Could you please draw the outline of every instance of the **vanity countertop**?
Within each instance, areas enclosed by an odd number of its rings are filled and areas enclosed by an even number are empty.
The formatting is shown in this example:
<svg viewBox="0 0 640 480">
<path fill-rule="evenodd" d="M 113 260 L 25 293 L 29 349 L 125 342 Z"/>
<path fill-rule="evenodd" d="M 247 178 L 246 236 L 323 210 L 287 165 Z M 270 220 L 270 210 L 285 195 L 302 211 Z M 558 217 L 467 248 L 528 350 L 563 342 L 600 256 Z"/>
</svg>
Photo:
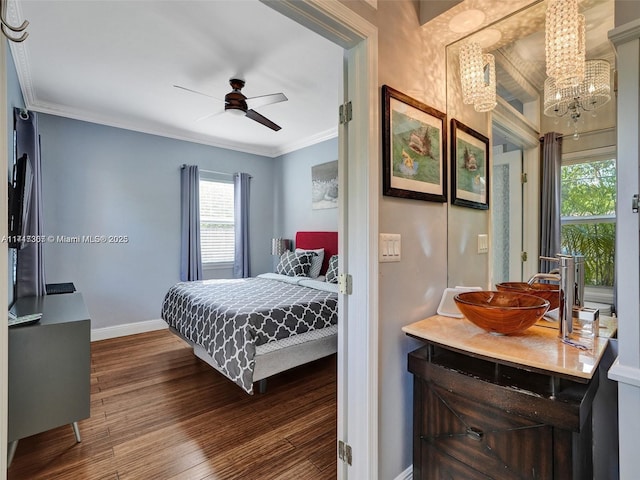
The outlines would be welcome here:
<svg viewBox="0 0 640 480">
<path fill-rule="evenodd" d="M 450 349 L 505 364 L 568 378 L 581 382 L 588 382 L 594 374 L 606 347 L 608 340 L 617 332 L 617 318 L 600 316 L 600 336 L 595 338 L 579 338 L 580 342 L 591 347 L 586 351 L 563 343 L 559 340 L 557 329 L 544 326 L 544 320 L 520 334 L 499 336 L 491 334 L 479 328 L 466 319 L 436 315 L 406 326 L 401 329 L 407 334 Z"/>
</svg>

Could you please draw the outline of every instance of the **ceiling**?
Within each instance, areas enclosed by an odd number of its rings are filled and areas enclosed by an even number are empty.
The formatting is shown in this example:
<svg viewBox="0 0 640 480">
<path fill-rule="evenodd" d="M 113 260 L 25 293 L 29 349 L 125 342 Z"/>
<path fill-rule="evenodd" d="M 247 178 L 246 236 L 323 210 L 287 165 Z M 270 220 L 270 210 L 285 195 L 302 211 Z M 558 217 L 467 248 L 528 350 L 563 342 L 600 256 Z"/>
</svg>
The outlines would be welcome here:
<svg viewBox="0 0 640 480">
<path fill-rule="evenodd" d="M 337 136 L 337 107 L 341 101 L 343 49 L 255 0 L 176 0 L 166 1 L 130 0 L 9 0 L 7 16 L 13 25 L 27 18 L 29 37 L 24 43 L 10 43 L 27 108 L 35 111 L 273 157 Z M 479 0 L 466 0 L 428 24 L 445 34 L 462 36 L 452 25 L 475 11 L 485 27 L 464 40 L 476 39 L 488 50 L 501 53 L 541 93 L 544 77 L 543 33 L 545 2 L 535 2 L 534 6 L 499 22 L 500 9 Z M 248 98 L 282 91 L 289 101 L 256 108 L 258 112 L 281 126 L 282 130 L 276 132 L 245 117 L 224 113 L 224 95 L 231 90 L 229 79 L 238 77 L 246 81 L 243 92 Z M 613 51 L 605 34 L 613 25 L 613 0 L 580 0 L 580 8 L 587 16 L 588 58 L 606 58 L 613 64 Z M 213 98 L 177 89 L 175 84 L 207 94 Z M 524 7 L 531 0 L 513 0 Z M 513 83 L 506 88 L 517 90 L 517 85 Z"/>
<path fill-rule="evenodd" d="M 20 43 L 10 43 L 27 109 L 112 126 L 272 157 L 337 136 L 338 106 L 341 100 L 343 49 L 282 15 L 256 0 L 161 1 L 119 0 L 15 0 L 8 3 L 7 19 L 14 25 L 29 20 L 27 41 Z M 224 113 L 224 95 L 232 90 L 228 82 L 233 77 L 247 81 L 242 93 L 249 97 L 283 92 L 289 101 L 255 108 L 258 112 L 283 128 L 276 132 L 246 117 Z M 175 84 L 209 95 L 213 98 L 177 89 Z"/>
</svg>

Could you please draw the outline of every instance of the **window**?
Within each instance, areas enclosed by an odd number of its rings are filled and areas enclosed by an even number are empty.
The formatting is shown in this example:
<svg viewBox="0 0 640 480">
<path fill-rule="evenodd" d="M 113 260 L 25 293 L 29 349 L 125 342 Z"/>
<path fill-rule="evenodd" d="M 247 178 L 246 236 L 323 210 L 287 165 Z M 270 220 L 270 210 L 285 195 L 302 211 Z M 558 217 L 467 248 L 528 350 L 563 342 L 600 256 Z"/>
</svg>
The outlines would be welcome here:
<svg viewBox="0 0 640 480">
<path fill-rule="evenodd" d="M 581 152 L 577 155 L 564 155 L 561 173 L 562 182 L 561 189 L 561 241 L 563 250 L 570 254 L 582 254 L 585 258 L 585 287 L 605 287 L 612 291 L 615 275 L 615 261 L 614 257 L 616 224 L 616 166 L 615 151 L 596 153 Z"/>
<path fill-rule="evenodd" d="M 231 181 L 205 177 L 201 174 L 199 185 L 200 203 L 200 217 L 202 261 L 203 265 L 213 265 L 228 264 L 234 262 L 234 245 L 235 241 L 234 228 L 234 186 Z"/>
</svg>

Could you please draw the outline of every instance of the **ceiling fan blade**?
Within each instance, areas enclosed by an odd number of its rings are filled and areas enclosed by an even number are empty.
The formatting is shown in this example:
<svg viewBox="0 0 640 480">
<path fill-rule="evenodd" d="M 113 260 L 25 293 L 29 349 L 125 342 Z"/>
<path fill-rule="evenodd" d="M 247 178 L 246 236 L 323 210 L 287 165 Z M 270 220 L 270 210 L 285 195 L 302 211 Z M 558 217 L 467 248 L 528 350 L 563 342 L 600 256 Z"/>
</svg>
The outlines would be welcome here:
<svg viewBox="0 0 640 480">
<path fill-rule="evenodd" d="M 258 113 L 254 110 L 249 109 L 246 113 L 246 116 L 274 130 L 274 131 L 278 131 L 282 128 L 270 120 Z"/>
<path fill-rule="evenodd" d="M 257 108 L 262 106 L 289 100 L 283 93 L 275 93 L 275 94 L 246 98 L 248 108 Z"/>
<path fill-rule="evenodd" d="M 195 122 L 200 122 L 210 118 L 218 115 L 225 112 L 225 110 L 221 110 L 214 112 L 203 116 L 196 119 Z"/>
<path fill-rule="evenodd" d="M 190 92 L 205 96 L 211 98 L 215 100 L 221 101 L 223 101 L 218 98 L 205 93 L 201 92 L 185 87 L 178 85 L 173 85 L 173 87 Z"/>
</svg>

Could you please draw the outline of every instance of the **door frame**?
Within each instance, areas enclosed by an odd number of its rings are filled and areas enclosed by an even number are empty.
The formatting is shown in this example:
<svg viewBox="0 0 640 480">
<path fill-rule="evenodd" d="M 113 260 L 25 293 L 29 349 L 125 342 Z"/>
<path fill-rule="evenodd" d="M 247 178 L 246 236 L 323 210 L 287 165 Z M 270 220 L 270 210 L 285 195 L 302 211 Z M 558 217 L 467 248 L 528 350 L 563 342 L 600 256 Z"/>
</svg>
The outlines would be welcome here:
<svg viewBox="0 0 640 480">
<path fill-rule="evenodd" d="M 352 103 L 353 119 L 339 128 L 339 169 L 340 173 L 339 228 L 340 273 L 349 273 L 353 279 L 352 293 L 339 297 L 338 344 L 338 439 L 351 447 L 353 454 L 351 467 L 338 461 L 338 479 L 357 478 L 378 479 L 378 266 L 377 257 L 378 241 L 379 139 L 378 36 L 377 28 L 341 2 L 316 0 L 260 0 L 265 4 L 344 48 L 345 76 L 345 100 Z"/>
<path fill-rule="evenodd" d="M 640 254 L 640 242 L 638 236 L 640 225 L 639 215 L 632 209 L 632 199 L 640 190 L 639 166 L 640 140 L 638 136 L 638 128 L 640 124 L 640 113 L 637 108 L 640 103 L 640 18 L 621 25 L 609 32 L 609 38 L 616 50 L 618 87 L 617 92 L 617 173 L 618 185 L 616 203 L 616 261 L 617 311 L 620 321 L 618 325 L 619 355 L 607 374 L 609 378 L 618 382 L 618 398 L 620 478 L 636 478 L 640 461 L 637 451 L 637 439 L 640 432 L 640 417 L 637 412 L 640 401 L 640 304 L 637 299 L 640 288 L 640 270 L 637 265 Z"/>
<path fill-rule="evenodd" d="M 0 416 L 0 480 L 6 479 L 7 471 L 8 396 L 8 317 L 0 316 L 0 370 L 0 412 L 4 412 Z M 4 112 L 0 117 L 0 171 L 8 172 L 8 117 L 6 75 L 6 41 L 1 41 L 0 46 L 0 112 Z M 0 311 L 8 310 L 8 242 L 0 242 L 0 293 Z M 0 230 L 2 236 L 6 238 L 8 227 L 8 189 L 7 182 L 0 182 Z"/>
<path fill-rule="evenodd" d="M 492 115 L 492 130 L 497 129 L 500 133 L 508 138 L 510 142 L 520 147 L 523 153 L 522 164 L 522 171 L 527 179 L 523 186 L 522 192 L 523 236 L 523 251 L 527 253 L 527 260 L 522 263 L 522 279 L 527 279 L 539 271 L 539 233 L 540 229 L 539 212 L 540 172 L 539 164 L 540 152 L 540 134 L 537 128 L 521 115 L 514 114 L 511 108 L 506 108 L 500 101 L 498 106 Z"/>
</svg>

